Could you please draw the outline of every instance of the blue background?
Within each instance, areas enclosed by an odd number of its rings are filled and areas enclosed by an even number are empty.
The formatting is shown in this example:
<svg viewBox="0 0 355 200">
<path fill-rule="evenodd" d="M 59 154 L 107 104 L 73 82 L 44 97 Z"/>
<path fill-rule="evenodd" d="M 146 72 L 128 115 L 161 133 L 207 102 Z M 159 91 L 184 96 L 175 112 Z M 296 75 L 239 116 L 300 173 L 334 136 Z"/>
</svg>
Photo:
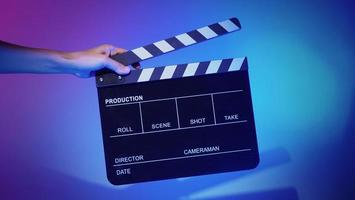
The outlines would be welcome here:
<svg viewBox="0 0 355 200">
<path fill-rule="evenodd" d="M 349 1 L 316 0 L 312 1 L 223 1 L 116 1 L 112 0 L 94 1 L 48 1 L 42 0 L 26 1 L 14 0 L 0 3 L 0 40 L 30 46 L 71 51 L 83 49 L 104 43 L 108 43 L 130 49 L 235 16 L 239 18 L 243 27 L 241 31 L 147 61 L 141 65 L 151 67 L 178 63 L 244 56 L 248 56 L 250 80 L 261 161 L 259 166 L 254 170 L 144 183 L 115 187 L 106 180 L 97 95 L 94 79 L 81 79 L 68 75 L 0 75 L 0 199 L 249 199 L 354 199 L 355 178 L 354 159 L 355 73 L 354 5 Z"/>
</svg>

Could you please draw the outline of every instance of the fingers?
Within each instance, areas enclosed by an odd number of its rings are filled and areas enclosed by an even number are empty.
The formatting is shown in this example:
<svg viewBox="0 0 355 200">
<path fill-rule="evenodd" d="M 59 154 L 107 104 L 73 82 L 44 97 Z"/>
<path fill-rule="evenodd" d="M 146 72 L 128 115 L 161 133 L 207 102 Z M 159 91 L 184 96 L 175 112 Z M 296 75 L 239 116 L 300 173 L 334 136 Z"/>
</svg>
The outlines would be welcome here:
<svg viewBox="0 0 355 200">
<path fill-rule="evenodd" d="M 108 55 L 110 55 L 108 54 L 112 51 L 110 50 L 116 48 L 112 45 L 107 44 L 103 44 L 103 45 L 98 46 L 91 49 L 88 49 L 87 51 L 99 54 Z"/>
<path fill-rule="evenodd" d="M 126 66 L 124 66 L 119 63 L 108 57 L 105 60 L 105 61 L 104 65 L 109 69 L 110 69 L 118 74 L 120 74 L 124 75 L 129 73 L 130 72 L 130 68 Z"/>
<path fill-rule="evenodd" d="M 108 57 L 107 60 L 109 66 L 106 67 L 114 71 L 119 74 L 128 74 L 130 72 L 130 68 L 126 66 L 124 66 L 116 61 Z M 122 49 L 124 48 L 119 48 L 112 46 L 111 47 L 110 52 L 108 56 L 112 56 L 114 55 L 123 53 L 127 51 L 128 50 Z M 114 68 L 110 68 L 111 65 Z"/>
<path fill-rule="evenodd" d="M 106 45 L 102 45 L 98 48 L 106 49 L 106 53 L 108 49 L 109 51 L 108 55 L 107 53 L 104 55 L 112 56 L 117 54 L 121 54 L 127 52 L 127 50 L 122 48 L 114 47 L 115 46 L 104 44 Z M 131 65 L 133 66 L 132 67 L 136 68 L 134 69 L 139 69 L 141 68 L 140 63 L 135 63 Z M 121 65 L 120 66 L 125 68 L 127 68 Z M 129 74 L 129 71 L 128 72 Z"/>
<path fill-rule="evenodd" d="M 104 44 L 89 50 L 89 51 L 104 55 L 105 56 L 104 61 L 104 66 L 102 67 L 105 67 L 119 74 L 127 74 L 130 72 L 130 68 L 126 66 L 124 66 L 116 61 L 109 57 L 117 54 L 121 54 L 127 51 L 126 49 L 116 47 L 112 45 L 108 44 Z M 140 69 L 141 67 L 139 63 L 135 63 L 131 65 L 136 69 Z"/>
<path fill-rule="evenodd" d="M 126 49 L 114 47 L 111 51 L 110 53 L 110 57 L 111 56 L 118 54 L 121 54 L 127 51 Z"/>
<path fill-rule="evenodd" d="M 99 46 L 88 50 L 89 51 L 96 53 L 101 54 L 108 56 L 111 56 L 116 54 L 120 54 L 125 52 L 128 51 L 122 48 L 119 48 L 109 44 L 104 44 Z"/>
</svg>

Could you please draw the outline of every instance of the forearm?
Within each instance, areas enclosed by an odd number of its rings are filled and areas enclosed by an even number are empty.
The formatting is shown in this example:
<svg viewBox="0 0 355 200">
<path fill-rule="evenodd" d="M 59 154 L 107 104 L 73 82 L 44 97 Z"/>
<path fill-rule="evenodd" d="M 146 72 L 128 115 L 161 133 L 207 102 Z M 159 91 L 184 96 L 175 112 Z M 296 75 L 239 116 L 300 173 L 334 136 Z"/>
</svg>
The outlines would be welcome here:
<svg viewBox="0 0 355 200">
<path fill-rule="evenodd" d="M 74 67 L 70 66 L 70 57 L 69 53 L 62 52 L 58 51 L 48 50 L 23 47 L 6 43 L 0 41 L 0 73 L 75 73 Z"/>
</svg>

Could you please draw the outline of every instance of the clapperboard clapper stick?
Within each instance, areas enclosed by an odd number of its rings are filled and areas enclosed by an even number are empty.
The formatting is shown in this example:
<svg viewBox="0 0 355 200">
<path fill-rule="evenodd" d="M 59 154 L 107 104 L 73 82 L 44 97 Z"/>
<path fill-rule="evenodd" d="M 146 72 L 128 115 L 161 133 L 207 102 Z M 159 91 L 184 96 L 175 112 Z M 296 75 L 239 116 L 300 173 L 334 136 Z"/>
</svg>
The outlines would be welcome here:
<svg viewBox="0 0 355 200">
<path fill-rule="evenodd" d="M 121 76 L 109 71 L 102 71 L 96 75 L 105 157 L 107 178 L 112 184 L 117 185 L 174 178 L 250 169 L 256 167 L 259 161 L 259 157 L 250 89 L 248 71 L 248 63 L 246 57 L 232 58 L 132 70 L 129 75 Z M 241 29 L 238 18 L 232 18 L 227 20 L 207 26 L 116 55 L 112 58 L 125 65 L 130 65 L 151 58 Z"/>
</svg>

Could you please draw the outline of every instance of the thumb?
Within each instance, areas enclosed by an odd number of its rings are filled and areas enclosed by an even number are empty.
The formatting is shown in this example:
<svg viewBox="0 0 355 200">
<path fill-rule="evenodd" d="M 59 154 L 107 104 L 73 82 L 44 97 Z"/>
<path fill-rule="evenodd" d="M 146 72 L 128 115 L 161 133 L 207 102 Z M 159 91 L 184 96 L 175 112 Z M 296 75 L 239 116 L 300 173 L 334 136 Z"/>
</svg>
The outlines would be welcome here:
<svg viewBox="0 0 355 200">
<path fill-rule="evenodd" d="M 129 73 L 130 72 L 130 68 L 126 66 L 124 66 L 116 61 L 108 57 L 105 60 L 105 68 L 106 66 L 109 70 L 110 69 L 118 74 L 120 74 L 124 75 Z"/>
</svg>

